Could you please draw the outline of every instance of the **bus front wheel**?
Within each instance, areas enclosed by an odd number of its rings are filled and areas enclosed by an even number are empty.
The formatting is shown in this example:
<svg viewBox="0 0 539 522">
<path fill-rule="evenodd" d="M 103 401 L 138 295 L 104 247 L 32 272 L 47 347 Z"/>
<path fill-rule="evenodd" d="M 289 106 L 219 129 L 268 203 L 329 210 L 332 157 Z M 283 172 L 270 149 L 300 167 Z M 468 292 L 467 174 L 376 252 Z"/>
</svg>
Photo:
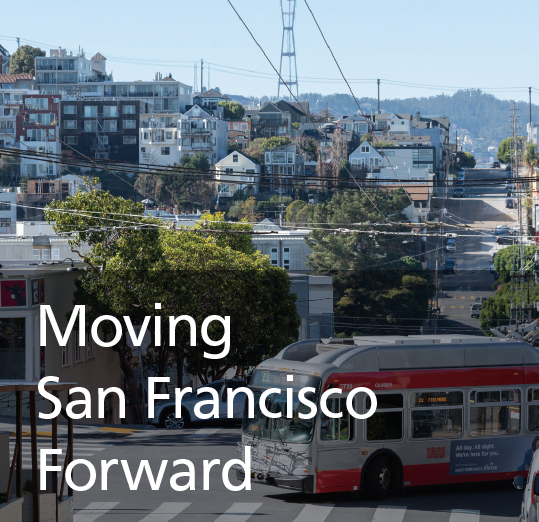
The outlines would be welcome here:
<svg viewBox="0 0 539 522">
<path fill-rule="evenodd" d="M 389 457 L 385 455 L 381 455 L 374 460 L 368 467 L 366 479 L 366 491 L 369 497 L 377 500 L 381 500 L 387 498 L 395 479 L 393 466 Z"/>
</svg>

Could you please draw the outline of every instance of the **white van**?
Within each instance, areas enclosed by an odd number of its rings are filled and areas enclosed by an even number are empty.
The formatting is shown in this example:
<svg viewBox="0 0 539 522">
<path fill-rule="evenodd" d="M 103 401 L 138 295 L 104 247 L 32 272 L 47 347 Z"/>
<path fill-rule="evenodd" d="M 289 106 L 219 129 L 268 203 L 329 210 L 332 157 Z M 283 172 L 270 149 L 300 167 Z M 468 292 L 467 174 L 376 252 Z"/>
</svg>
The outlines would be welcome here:
<svg viewBox="0 0 539 522">
<path fill-rule="evenodd" d="M 532 453 L 533 457 L 529 466 L 527 481 L 524 476 L 519 476 L 515 477 L 513 484 L 516 489 L 524 490 L 523 500 L 521 506 L 521 514 L 519 518 L 519 522 L 538 522 L 538 516 L 537 507 L 539 500 L 539 451 L 532 452 L 532 450 L 528 450 L 528 453 Z M 537 446 L 539 437 L 536 437 L 533 442 Z"/>
</svg>

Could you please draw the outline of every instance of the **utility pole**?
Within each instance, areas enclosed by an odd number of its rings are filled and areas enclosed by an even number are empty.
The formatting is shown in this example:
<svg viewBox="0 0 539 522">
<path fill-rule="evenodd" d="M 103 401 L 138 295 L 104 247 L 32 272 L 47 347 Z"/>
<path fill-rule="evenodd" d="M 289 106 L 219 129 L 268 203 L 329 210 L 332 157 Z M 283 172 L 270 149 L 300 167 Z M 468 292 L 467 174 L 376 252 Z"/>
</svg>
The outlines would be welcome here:
<svg viewBox="0 0 539 522">
<path fill-rule="evenodd" d="M 201 89 L 200 91 L 202 95 L 203 89 L 203 59 L 201 59 Z"/>
<path fill-rule="evenodd" d="M 283 196 L 282 183 L 282 179 L 281 166 L 279 166 L 280 176 L 279 174 L 280 188 L 280 226 L 282 230 L 283 222 L 283 199 L 282 201 Z"/>
<path fill-rule="evenodd" d="M 197 87 L 198 81 L 197 75 L 198 71 L 198 68 L 196 63 L 194 63 L 194 78 L 193 89 L 193 93 L 195 92 Z"/>
<path fill-rule="evenodd" d="M 529 118 L 530 132 L 531 134 L 532 120 L 532 97 L 531 99 L 532 93 L 532 87 L 529 87 Z"/>
<path fill-rule="evenodd" d="M 20 38 L 18 37 L 16 37 L 18 48 L 20 47 Z M 531 89 L 530 87 L 530 91 L 531 93 Z"/>
<path fill-rule="evenodd" d="M 380 79 L 377 79 L 378 97 L 378 114 L 380 114 Z"/>
<path fill-rule="evenodd" d="M 208 90 L 211 89 L 210 76 L 210 70 L 211 64 L 208 64 L 208 86 L 207 84 Z"/>
</svg>

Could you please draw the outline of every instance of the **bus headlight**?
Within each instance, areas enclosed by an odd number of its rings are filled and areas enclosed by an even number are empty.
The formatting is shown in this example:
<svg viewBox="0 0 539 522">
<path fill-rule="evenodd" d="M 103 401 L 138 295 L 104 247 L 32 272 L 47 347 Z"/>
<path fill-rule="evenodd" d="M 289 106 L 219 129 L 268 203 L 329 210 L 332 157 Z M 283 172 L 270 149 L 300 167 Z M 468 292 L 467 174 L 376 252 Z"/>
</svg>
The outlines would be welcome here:
<svg viewBox="0 0 539 522">
<path fill-rule="evenodd" d="M 294 461 L 294 466 L 300 468 L 308 468 L 311 466 L 312 462 L 312 458 L 310 457 L 300 457 L 296 457 Z"/>
</svg>

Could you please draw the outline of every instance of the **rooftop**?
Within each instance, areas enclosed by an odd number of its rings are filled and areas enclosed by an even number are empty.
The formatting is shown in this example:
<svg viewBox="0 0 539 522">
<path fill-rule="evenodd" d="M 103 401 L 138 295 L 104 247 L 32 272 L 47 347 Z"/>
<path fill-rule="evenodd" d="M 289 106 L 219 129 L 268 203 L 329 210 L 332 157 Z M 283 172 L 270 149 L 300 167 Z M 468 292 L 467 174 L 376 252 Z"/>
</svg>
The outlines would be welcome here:
<svg viewBox="0 0 539 522">
<path fill-rule="evenodd" d="M 19 74 L 0 74 L 0 84 L 3 84 L 16 83 L 17 80 L 33 80 L 33 76 L 31 74 L 27 73 L 23 73 Z"/>
</svg>

